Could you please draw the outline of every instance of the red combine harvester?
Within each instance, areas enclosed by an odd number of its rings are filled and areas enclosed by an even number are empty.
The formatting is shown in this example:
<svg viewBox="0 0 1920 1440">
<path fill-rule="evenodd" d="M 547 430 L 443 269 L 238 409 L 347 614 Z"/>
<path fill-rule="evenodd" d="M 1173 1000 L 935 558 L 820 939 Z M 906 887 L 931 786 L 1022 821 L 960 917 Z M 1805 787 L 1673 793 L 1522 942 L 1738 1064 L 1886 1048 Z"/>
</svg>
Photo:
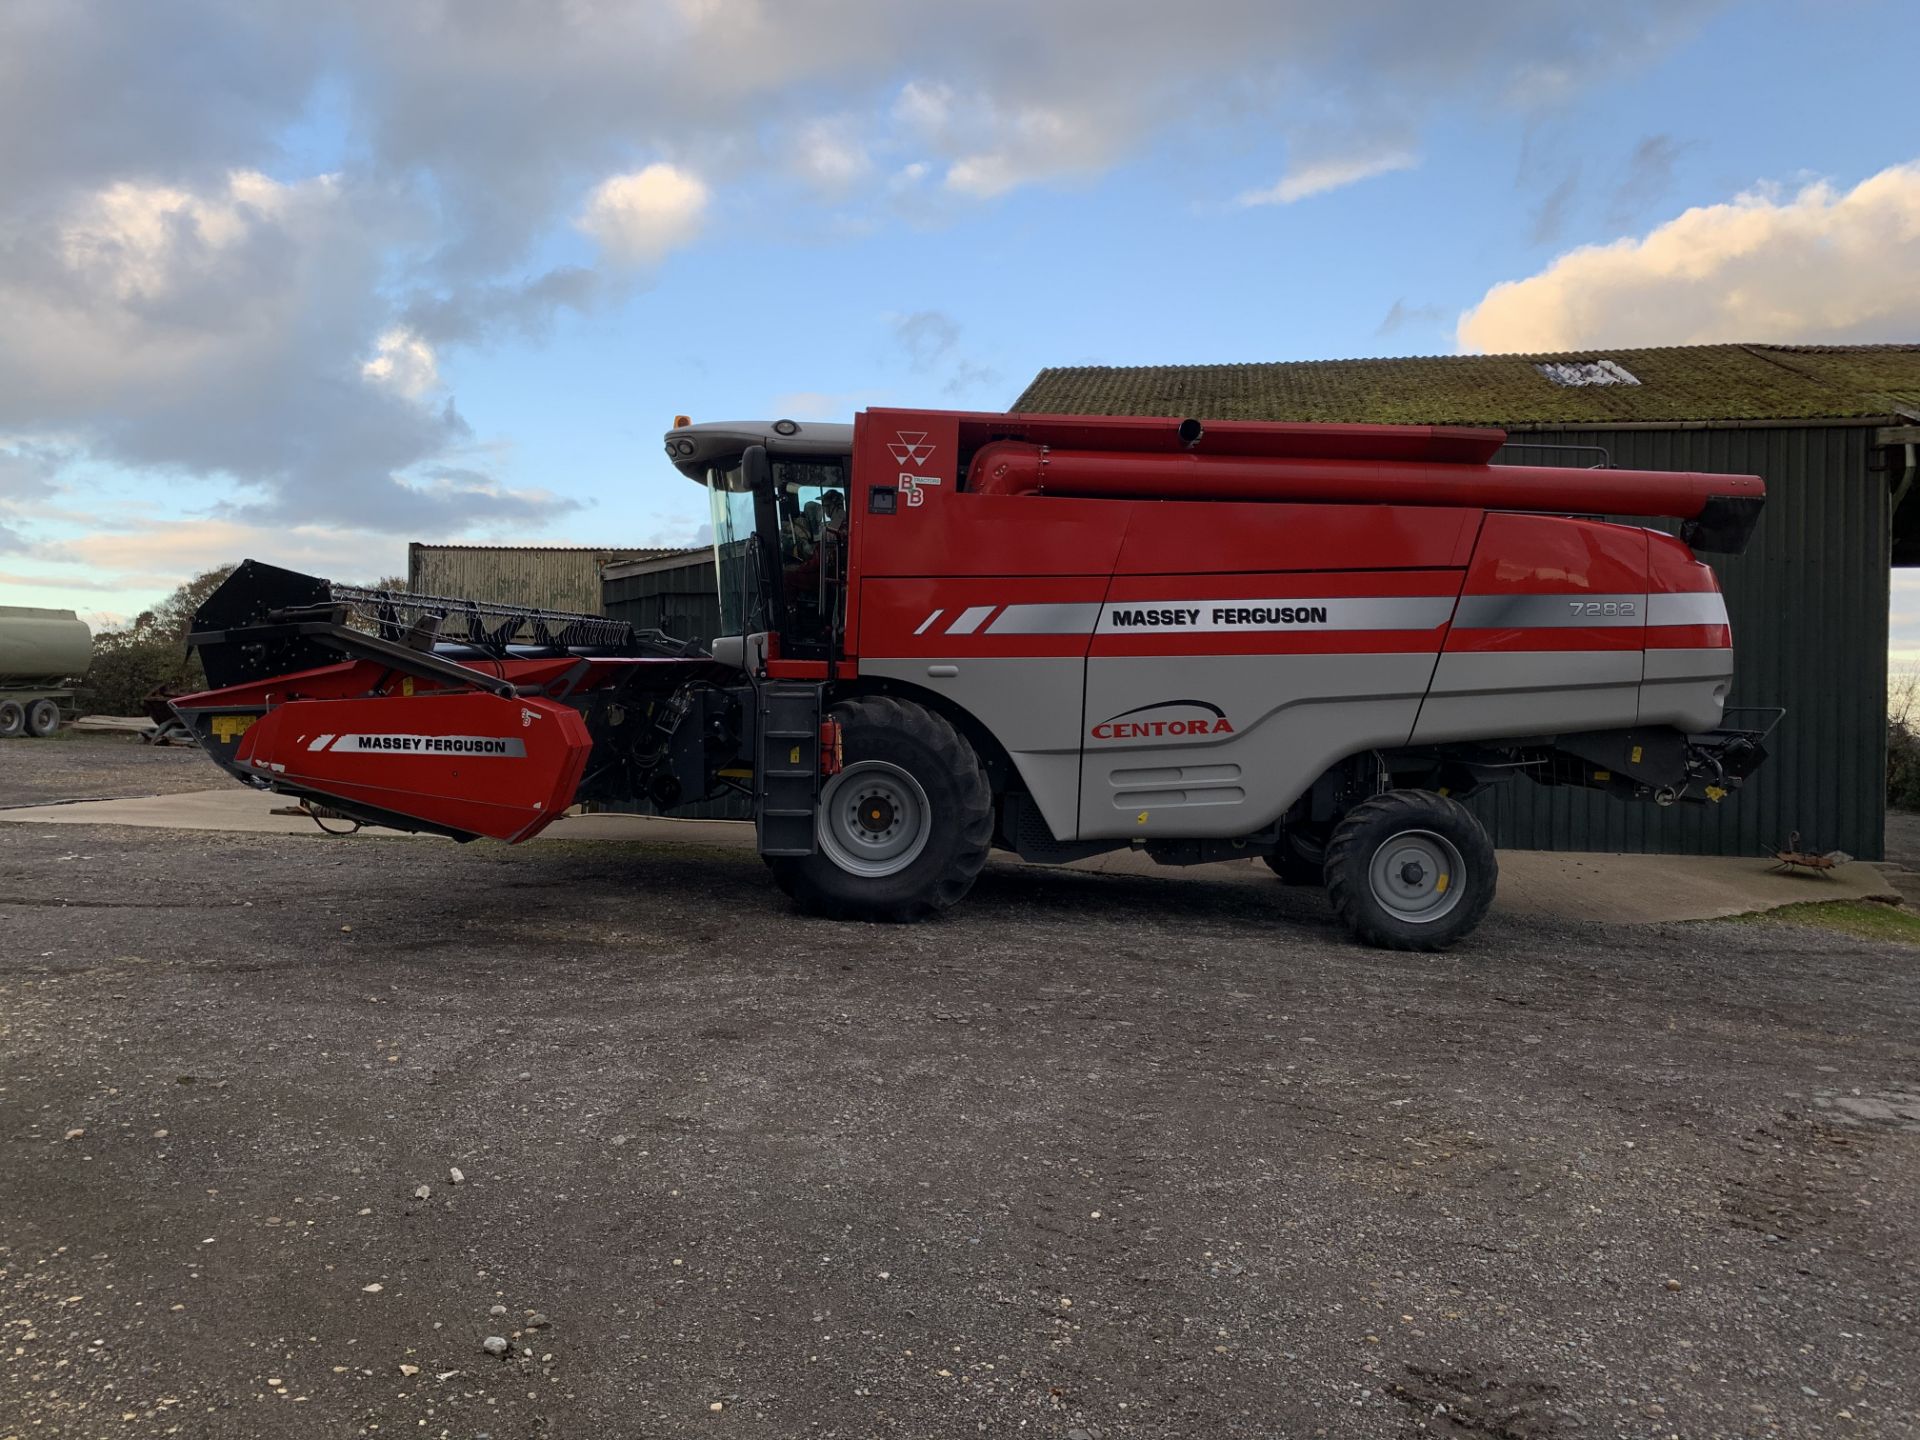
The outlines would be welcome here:
<svg viewBox="0 0 1920 1440">
<path fill-rule="evenodd" d="M 1758 477 L 1492 465 L 1500 431 L 867 410 L 851 424 L 680 424 L 665 437 L 671 462 L 711 491 L 723 632 L 708 654 L 603 618 L 345 587 L 248 561 L 200 610 L 193 635 L 213 688 L 173 703 L 212 756 L 237 778 L 378 826 L 520 842 L 578 802 L 646 799 L 662 810 L 732 790 L 752 795 L 760 850 L 782 888 L 811 913 L 895 921 L 927 917 L 964 897 L 994 845 L 1056 864 L 1131 845 L 1170 865 L 1260 856 L 1287 882 L 1324 884 L 1344 921 L 1369 944 L 1432 950 L 1469 932 L 1494 895 L 1496 856 L 1462 798 L 1513 775 L 1660 803 L 1720 801 L 1763 761 L 1765 730 L 1727 726 L 1732 636 L 1713 574 L 1693 551 L 1743 549 L 1765 500 Z M 1592 516 L 1677 518 L 1682 538 Z"/>
</svg>

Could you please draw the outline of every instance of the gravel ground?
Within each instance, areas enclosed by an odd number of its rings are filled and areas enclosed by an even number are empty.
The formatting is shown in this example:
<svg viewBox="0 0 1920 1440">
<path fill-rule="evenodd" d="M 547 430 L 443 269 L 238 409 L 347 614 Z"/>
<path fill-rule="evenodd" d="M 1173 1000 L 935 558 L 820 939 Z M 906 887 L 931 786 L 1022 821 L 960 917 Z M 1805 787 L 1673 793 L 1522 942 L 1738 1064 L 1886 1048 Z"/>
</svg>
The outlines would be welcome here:
<svg viewBox="0 0 1920 1440">
<path fill-rule="evenodd" d="M 50 738 L 0 741 L 0 808 L 44 804 L 58 801 L 140 797 L 212 789 L 226 782 L 197 748 L 151 747 L 130 734 L 86 734 L 65 730 Z"/>
<path fill-rule="evenodd" d="M 1920 1430 L 1920 980 L 1915 951 L 1770 924 L 1621 928 L 1490 921 L 1467 947 L 1438 958 L 1352 947 L 1312 893 L 994 866 L 951 919 L 909 930 L 835 925 L 795 917 L 750 854 L 556 842 L 529 848 L 5 825 L 0 846 L 0 1436 L 876 1437 L 1911 1436 Z"/>
</svg>

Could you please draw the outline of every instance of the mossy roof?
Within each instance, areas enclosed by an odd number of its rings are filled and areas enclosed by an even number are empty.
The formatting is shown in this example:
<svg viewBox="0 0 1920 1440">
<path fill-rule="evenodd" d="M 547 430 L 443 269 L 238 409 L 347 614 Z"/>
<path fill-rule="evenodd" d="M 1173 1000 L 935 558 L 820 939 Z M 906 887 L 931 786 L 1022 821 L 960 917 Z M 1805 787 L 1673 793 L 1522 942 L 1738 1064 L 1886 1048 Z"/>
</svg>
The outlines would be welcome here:
<svg viewBox="0 0 1920 1440">
<path fill-rule="evenodd" d="M 1920 416 L 1920 345 L 1798 346 L 1726 344 L 1518 355 L 1470 355 L 1210 365 L 1048 368 L 1039 374 L 1011 408 L 1017 412 L 1380 423 L 1592 427 L 1663 422 L 1833 420 Z M 1640 383 L 1569 385 L 1556 383 L 1539 368 L 1547 364 L 1591 365 L 1610 360 Z"/>
</svg>

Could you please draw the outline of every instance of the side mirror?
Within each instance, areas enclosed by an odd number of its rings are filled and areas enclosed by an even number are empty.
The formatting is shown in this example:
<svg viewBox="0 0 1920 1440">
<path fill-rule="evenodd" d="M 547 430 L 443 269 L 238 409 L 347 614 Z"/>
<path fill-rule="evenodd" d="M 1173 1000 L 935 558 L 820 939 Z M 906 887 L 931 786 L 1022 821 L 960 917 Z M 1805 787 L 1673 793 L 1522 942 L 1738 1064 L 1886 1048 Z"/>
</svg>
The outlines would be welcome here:
<svg viewBox="0 0 1920 1440">
<path fill-rule="evenodd" d="M 765 445 L 756 445 L 747 448 L 741 457 L 741 471 L 744 488 L 756 496 L 771 495 L 771 465 Z"/>
</svg>

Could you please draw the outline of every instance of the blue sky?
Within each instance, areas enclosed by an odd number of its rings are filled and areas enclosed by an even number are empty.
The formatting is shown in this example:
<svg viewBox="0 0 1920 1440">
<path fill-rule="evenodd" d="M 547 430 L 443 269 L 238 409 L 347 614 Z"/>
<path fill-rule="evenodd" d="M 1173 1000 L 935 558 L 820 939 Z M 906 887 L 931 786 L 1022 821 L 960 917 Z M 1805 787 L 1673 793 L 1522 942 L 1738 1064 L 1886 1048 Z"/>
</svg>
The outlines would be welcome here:
<svg viewBox="0 0 1920 1440">
<path fill-rule="evenodd" d="M 671 416 L 841 418 L 868 403 L 1003 408 L 1043 365 L 1273 360 L 1591 344 L 1920 339 L 1920 126 L 1874 57 L 1915 48 L 1920 8 L 1905 3 L 1358 3 L 1337 7 L 1272 0 L 1059 0 L 1045 8 L 999 0 L 586 0 L 566 11 L 509 1 L 464 7 L 183 0 L 160 17 L 64 0 L 18 0 L 0 20 L 0 207 L 0 602 L 72 606 L 100 620 L 130 614 L 199 568 L 248 554 L 351 580 L 403 570 L 408 539 L 641 545 L 692 541 L 705 501 L 658 453 Z M 1896 596 L 1896 648 L 1920 655 L 1920 595 Z"/>
</svg>

